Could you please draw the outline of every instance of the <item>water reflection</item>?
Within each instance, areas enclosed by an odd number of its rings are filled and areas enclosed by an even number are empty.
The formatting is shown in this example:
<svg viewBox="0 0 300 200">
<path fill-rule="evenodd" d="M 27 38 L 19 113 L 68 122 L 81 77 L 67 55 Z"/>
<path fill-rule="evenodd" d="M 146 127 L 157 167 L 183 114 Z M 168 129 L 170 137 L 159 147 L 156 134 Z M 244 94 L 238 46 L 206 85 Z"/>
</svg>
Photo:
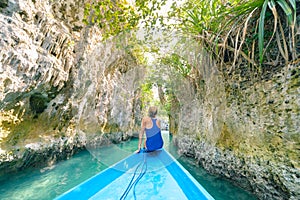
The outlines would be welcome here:
<svg viewBox="0 0 300 200">
<path fill-rule="evenodd" d="M 13 174 L 8 174 L 0 177 L 0 200 L 30 200 L 34 199 L 45 200 L 50 200 L 79 184 L 103 170 L 112 164 L 129 155 L 136 150 L 138 141 L 136 138 L 126 142 L 98 149 L 83 151 L 77 154 L 68 160 L 57 163 L 56 165 L 49 168 L 35 169 L 29 169 Z M 194 160 L 189 158 L 181 157 L 176 153 L 176 148 L 172 144 L 171 139 L 168 134 L 164 134 L 165 149 L 171 153 L 199 182 L 216 200 L 252 200 L 256 199 L 254 196 L 235 186 L 227 180 L 209 174 L 203 169 L 197 166 Z"/>
</svg>

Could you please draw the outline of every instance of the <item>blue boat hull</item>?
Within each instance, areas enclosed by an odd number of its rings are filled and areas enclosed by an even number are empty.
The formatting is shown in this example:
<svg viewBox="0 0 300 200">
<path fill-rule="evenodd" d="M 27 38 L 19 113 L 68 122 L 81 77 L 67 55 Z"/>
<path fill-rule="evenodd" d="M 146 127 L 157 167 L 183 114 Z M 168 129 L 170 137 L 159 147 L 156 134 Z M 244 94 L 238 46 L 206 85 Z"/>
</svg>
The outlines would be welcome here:
<svg viewBox="0 0 300 200">
<path fill-rule="evenodd" d="M 214 199 L 211 195 L 192 177 L 188 171 L 184 169 L 178 161 L 171 156 L 168 152 L 163 149 L 157 151 L 146 153 L 133 154 L 124 159 L 63 194 L 56 198 L 56 200 L 75 199 L 100 199 L 111 200 L 119 199 L 166 200 L 172 199 L 177 200 L 192 199 L 199 200 Z"/>
</svg>

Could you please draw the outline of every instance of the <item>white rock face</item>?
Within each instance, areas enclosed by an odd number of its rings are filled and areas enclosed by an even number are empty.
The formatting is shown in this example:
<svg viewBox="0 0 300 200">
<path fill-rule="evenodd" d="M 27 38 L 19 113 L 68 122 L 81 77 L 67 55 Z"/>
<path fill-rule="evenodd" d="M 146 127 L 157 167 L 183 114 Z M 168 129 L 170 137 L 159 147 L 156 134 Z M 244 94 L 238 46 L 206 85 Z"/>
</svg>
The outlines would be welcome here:
<svg viewBox="0 0 300 200">
<path fill-rule="evenodd" d="M 24 1 L 9 1 L 7 5 L 2 5 L 0 17 L 0 111 L 0 130 L 4 133 L 0 135 L 0 149 L 10 148 L 17 145 L 21 148 L 32 142 L 49 142 L 56 138 L 67 137 L 69 141 L 76 142 L 76 135 L 88 134 L 87 135 L 122 132 L 128 135 L 135 131 L 134 120 L 140 117 L 137 105 L 139 93 L 139 84 L 143 78 L 142 67 L 138 66 L 133 58 L 122 49 L 117 49 L 114 41 L 102 42 L 101 32 L 97 27 L 87 26 L 82 23 L 84 6 L 87 1 L 78 0 L 72 1 Z M 89 141 L 89 136 L 83 138 Z M 88 141 L 81 141 L 82 145 Z"/>
<path fill-rule="evenodd" d="M 188 80 L 175 80 L 173 85 L 178 87 L 173 90 L 178 91 L 175 95 L 180 106 L 174 114 L 178 119 L 178 128 L 176 138 L 176 142 L 181 153 L 195 158 L 207 170 L 231 179 L 236 183 L 243 187 L 253 191 L 261 199 L 299 199 L 300 195 L 299 188 L 300 167 L 299 151 L 300 127 L 299 80 L 300 71 L 299 64 L 285 66 L 281 71 L 274 73 L 271 80 L 261 80 L 245 82 L 224 77 L 218 71 L 215 64 L 203 61 L 197 67 L 202 77 L 202 84 L 197 89 L 193 90 L 195 82 Z M 204 56 L 204 60 L 210 56 Z"/>
</svg>

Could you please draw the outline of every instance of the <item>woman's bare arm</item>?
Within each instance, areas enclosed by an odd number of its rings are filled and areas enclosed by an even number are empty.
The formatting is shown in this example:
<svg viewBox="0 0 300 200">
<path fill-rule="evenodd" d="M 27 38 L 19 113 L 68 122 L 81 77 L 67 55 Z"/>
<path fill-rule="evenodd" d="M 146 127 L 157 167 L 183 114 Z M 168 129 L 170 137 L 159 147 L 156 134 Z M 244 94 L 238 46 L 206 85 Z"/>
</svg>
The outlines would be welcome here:
<svg viewBox="0 0 300 200">
<path fill-rule="evenodd" d="M 145 125 L 146 123 L 145 118 L 143 118 L 141 124 L 141 129 L 139 135 L 138 150 L 137 148 L 136 153 L 139 153 L 141 148 L 143 135 L 145 131 Z"/>
</svg>

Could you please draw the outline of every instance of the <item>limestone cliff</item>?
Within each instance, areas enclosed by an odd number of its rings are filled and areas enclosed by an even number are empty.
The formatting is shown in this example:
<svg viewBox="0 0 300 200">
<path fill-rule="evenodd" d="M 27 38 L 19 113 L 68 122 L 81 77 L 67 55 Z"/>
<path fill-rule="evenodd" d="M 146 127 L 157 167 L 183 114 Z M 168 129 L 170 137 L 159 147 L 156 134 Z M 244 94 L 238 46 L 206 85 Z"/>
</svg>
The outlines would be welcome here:
<svg viewBox="0 0 300 200">
<path fill-rule="evenodd" d="M 93 26 L 82 24 L 84 4 L 90 0 L 61 1 L 22 0 L 18 1 L 0 0 L 0 7 L 0 59 L 0 149 L 0 173 L 10 170 L 20 169 L 41 163 L 50 163 L 70 156 L 87 145 L 97 145 L 113 140 L 120 141 L 128 138 L 135 130 L 136 123 L 140 117 L 139 85 L 144 75 L 144 69 L 137 64 L 134 57 L 123 49 L 116 48 L 116 41 L 110 40 L 104 43 L 101 39 L 101 30 Z M 181 153 L 195 157 L 202 166 L 211 172 L 222 175 L 232 180 L 237 184 L 255 193 L 262 199 L 300 199 L 300 162 L 299 158 L 300 140 L 299 63 L 292 63 L 273 75 L 271 79 L 249 82 L 233 81 L 224 77 L 204 52 L 200 52 L 195 57 L 202 59 L 196 61 L 196 71 L 188 78 L 172 76 L 174 96 L 172 103 L 170 131 L 176 133 L 176 142 Z"/>
<path fill-rule="evenodd" d="M 82 23 L 84 6 L 87 1 L 5 1 L 1 3 L 0 27 L 0 59 L 0 100 L 0 130 L 1 158 L 0 171 L 20 169 L 40 163 L 55 162 L 55 160 L 70 156 L 79 149 L 87 145 L 96 145 L 107 142 L 106 138 L 113 137 L 112 140 L 123 140 L 131 136 L 135 129 L 135 122 L 139 115 L 140 110 L 138 97 L 139 93 L 139 83 L 143 78 L 142 67 L 137 64 L 134 58 L 130 53 L 116 47 L 116 41 L 110 40 L 102 43 L 101 32 L 96 26 L 87 26 Z"/>
<path fill-rule="evenodd" d="M 272 78 L 267 80 L 259 80 L 246 82 L 230 79 L 222 74 L 214 63 L 205 52 L 196 52 L 201 59 L 196 65 L 197 71 L 201 74 L 201 78 L 193 81 L 182 79 L 180 83 L 174 84 L 176 93 L 177 107 L 178 129 L 176 137 L 176 142 L 182 154 L 196 158 L 200 164 L 210 172 L 224 176 L 241 186 L 257 194 L 260 199 L 299 199 L 300 163 L 299 155 L 300 151 L 300 113 L 299 78 L 300 72 L 299 63 L 290 64 L 277 73 L 272 74 Z"/>
</svg>

